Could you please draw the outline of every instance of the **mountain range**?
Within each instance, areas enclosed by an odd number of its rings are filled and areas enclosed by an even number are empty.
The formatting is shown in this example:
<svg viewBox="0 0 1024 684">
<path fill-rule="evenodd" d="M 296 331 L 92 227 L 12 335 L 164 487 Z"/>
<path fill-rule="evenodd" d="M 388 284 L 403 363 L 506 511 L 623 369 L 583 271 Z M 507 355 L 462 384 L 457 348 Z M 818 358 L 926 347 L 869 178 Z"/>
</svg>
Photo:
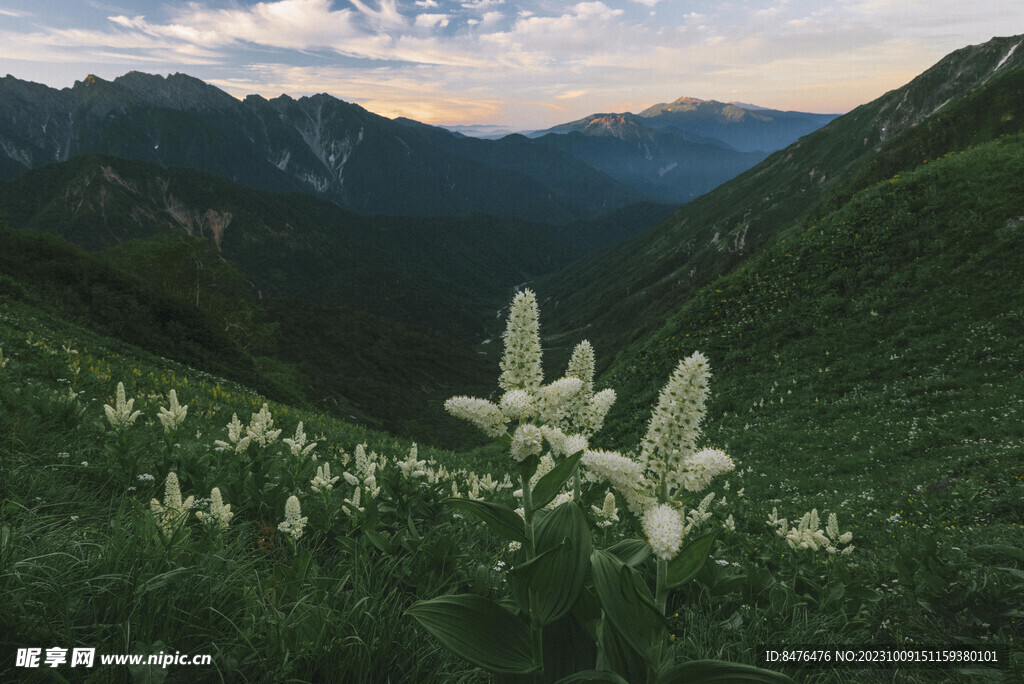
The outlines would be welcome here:
<svg viewBox="0 0 1024 684">
<path fill-rule="evenodd" d="M 285 95 L 270 100 L 254 95 L 241 101 L 197 79 L 179 73 L 165 78 L 133 71 L 110 82 L 91 76 L 62 91 L 8 77 L 0 80 L 0 172 L 9 177 L 23 170 L 85 154 L 104 154 L 169 166 L 196 168 L 257 189 L 306 192 L 329 200 L 344 208 L 366 214 L 453 216 L 482 211 L 498 216 L 554 223 L 592 217 L 648 198 L 572 158 L 515 136 L 499 142 L 460 137 L 440 129 L 402 120 L 390 120 L 325 94 L 295 99 Z"/>
<path fill-rule="evenodd" d="M 181 73 L 166 77 L 132 72 L 108 82 L 92 75 L 61 91 L 7 76 L 0 81 L 0 178 L 8 178 L 43 164 L 63 161 L 85 154 L 102 154 L 205 171 L 257 189 L 307 192 L 361 214 L 458 216 L 476 212 L 541 223 L 560 224 L 591 218 L 643 201 L 682 203 L 708 190 L 831 118 L 766 110 L 751 112 L 721 103 L 655 115 L 619 115 L 629 126 L 567 124 L 536 140 L 516 134 L 486 141 L 403 118 L 391 120 L 326 94 L 296 99 L 285 95 L 270 100 L 253 94 L 240 101 L 213 86 Z M 732 149 L 755 138 L 762 146 L 755 152 Z M 720 139 L 688 132 L 690 127 L 712 130 Z"/>
</svg>

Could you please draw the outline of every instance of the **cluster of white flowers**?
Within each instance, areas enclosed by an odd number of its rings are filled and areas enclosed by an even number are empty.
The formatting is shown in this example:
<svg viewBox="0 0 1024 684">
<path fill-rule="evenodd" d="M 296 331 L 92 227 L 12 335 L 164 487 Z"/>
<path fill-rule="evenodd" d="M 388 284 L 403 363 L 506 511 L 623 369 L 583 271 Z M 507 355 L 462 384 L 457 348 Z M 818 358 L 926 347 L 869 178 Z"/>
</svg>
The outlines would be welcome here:
<svg viewBox="0 0 1024 684">
<path fill-rule="evenodd" d="M 221 451 L 233 451 L 239 454 L 244 453 L 250 445 L 255 444 L 264 447 L 276 441 L 281 433 L 280 429 L 273 429 L 274 423 L 267 404 L 263 404 L 260 411 L 251 415 L 250 425 L 244 427 L 237 415 L 233 413 L 231 422 L 227 425 L 228 435 L 228 443 L 221 440 L 215 440 L 216 450 Z"/>
<path fill-rule="evenodd" d="M 141 415 L 141 411 L 132 411 L 135 399 L 126 400 L 123 382 L 119 382 L 116 389 L 115 399 L 115 403 L 113 407 L 107 404 L 104 405 L 104 410 L 108 421 L 112 427 L 119 430 L 123 430 L 132 426 L 137 418 Z"/>
<path fill-rule="evenodd" d="M 696 492 L 702 491 L 708 487 L 714 478 L 734 470 L 735 466 L 731 458 L 724 452 L 718 449 L 710 448 L 705 448 L 689 456 L 683 463 L 683 468 L 679 478 L 680 483 L 687 491 Z"/>
<path fill-rule="evenodd" d="M 285 519 L 278 526 L 278 530 L 283 533 L 288 534 L 297 540 L 301 538 L 308 518 L 302 515 L 300 503 L 297 497 L 293 495 L 288 498 L 285 505 Z"/>
<path fill-rule="evenodd" d="M 416 443 L 412 443 L 406 460 L 396 462 L 404 478 L 412 480 L 426 478 L 428 474 L 427 461 L 418 459 L 418 451 Z"/>
<path fill-rule="evenodd" d="M 569 398 L 560 416 L 559 425 L 564 431 L 581 435 L 585 438 L 592 437 L 603 425 L 605 417 L 617 398 L 613 389 L 606 389 L 594 394 L 595 357 L 593 348 L 588 340 L 582 340 L 574 349 L 565 374 L 568 377 L 580 378 L 582 384 L 580 390 Z"/>
<path fill-rule="evenodd" d="M 330 467 L 329 463 L 325 462 L 318 466 L 316 476 L 310 481 L 311 489 L 315 492 L 329 492 L 333 489 L 334 485 L 340 478 L 339 476 L 331 477 Z"/>
<path fill-rule="evenodd" d="M 200 511 L 196 511 L 197 518 L 213 527 L 220 529 L 227 529 L 231 520 L 234 515 L 230 510 L 231 506 L 223 502 L 222 495 L 218 487 L 212 489 L 208 507 L 208 512 Z"/>
<path fill-rule="evenodd" d="M 706 489 L 714 478 L 733 470 L 735 466 L 731 458 L 718 449 L 696 449 L 707 398 L 710 373 L 707 360 L 699 351 L 680 362 L 660 394 L 636 460 L 615 452 L 587 451 L 581 461 L 593 475 L 610 483 L 634 515 L 640 516 L 650 545 L 659 557 L 669 559 L 678 552 L 684 536 L 712 516 L 708 509 L 715 497 L 713 493 L 706 496 L 699 506 L 687 514 L 671 503 L 679 498 L 680 491 L 697 492 Z"/>
<path fill-rule="evenodd" d="M 505 420 L 528 420 L 532 418 L 536 415 L 536 410 L 530 394 L 526 390 L 516 389 L 504 393 L 499 402 L 499 409 Z"/>
<path fill-rule="evenodd" d="M 641 442 L 639 460 L 657 482 L 667 482 L 671 489 L 680 486 L 688 474 L 691 457 L 696 452 L 696 442 L 700 434 L 700 425 L 706 412 L 705 402 L 709 392 L 710 371 L 707 360 L 699 351 L 681 361 L 660 393 L 657 405 L 652 412 L 646 435 Z"/>
<path fill-rule="evenodd" d="M 361 504 L 361 488 L 356 487 L 351 498 L 344 499 L 343 503 L 352 510 L 358 512 L 364 512 L 365 508 Z"/>
<path fill-rule="evenodd" d="M 563 377 L 536 389 L 537 420 L 542 424 L 549 425 L 556 425 L 563 417 L 567 402 L 579 394 L 583 386 L 583 382 L 579 379 L 574 377 Z"/>
<path fill-rule="evenodd" d="M 273 428 L 274 422 L 269 410 L 268 405 L 264 403 L 260 411 L 252 416 L 250 423 L 246 430 L 246 434 L 251 440 L 251 442 L 263 447 L 276 441 L 282 431 L 280 429 L 274 430 Z"/>
<path fill-rule="evenodd" d="M 654 554 L 661 559 L 670 560 L 679 552 L 684 536 L 684 525 L 680 516 L 671 504 L 664 503 L 646 510 L 641 519 L 643 531 Z"/>
<path fill-rule="evenodd" d="M 510 454 L 515 462 L 521 462 L 532 456 L 540 455 L 543 449 L 543 431 L 537 426 L 529 423 L 525 423 L 518 426 L 512 438 Z"/>
<path fill-rule="evenodd" d="M 178 401 L 175 390 L 171 389 L 168 396 L 169 400 L 169 407 L 160 407 L 158 417 L 164 428 L 164 432 L 172 432 L 182 425 L 186 417 L 188 405 L 181 406 Z"/>
<path fill-rule="evenodd" d="M 366 453 L 366 444 L 360 444 L 355 447 L 354 460 L 354 467 L 355 473 L 344 472 L 343 476 L 347 483 L 357 488 L 357 497 L 360 486 L 368 498 L 376 498 L 380 491 L 375 475 L 378 467 L 382 461 L 375 452 Z M 354 507 L 358 507 L 358 499 L 353 499 Z"/>
<path fill-rule="evenodd" d="M 471 488 L 475 487 L 480 490 L 492 493 L 504 488 L 512 488 L 513 485 L 510 478 L 506 473 L 504 481 L 499 481 L 494 479 L 488 472 L 481 478 L 473 472 L 469 472 L 468 478 Z"/>
<path fill-rule="evenodd" d="M 601 480 L 607 481 L 623 499 L 632 514 L 641 515 L 643 511 L 656 503 L 656 498 L 651 494 L 652 485 L 645 475 L 642 465 L 631 459 L 618 453 L 598 450 L 588 450 L 580 461 L 589 472 Z"/>
<path fill-rule="evenodd" d="M 541 427 L 544 438 L 548 443 L 551 454 L 555 457 L 569 456 L 586 450 L 588 446 L 588 439 L 582 434 L 575 434 L 567 435 L 559 428 L 546 425 Z"/>
<path fill-rule="evenodd" d="M 165 483 L 165 490 L 163 504 L 155 498 L 150 501 L 150 508 L 160 528 L 166 537 L 171 537 L 178 526 L 185 520 L 194 501 L 194 496 L 190 496 L 183 502 L 177 475 L 173 471 L 168 474 Z"/>
<path fill-rule="evenodd" d="M 541 365 L 541 349 L 539 331 L 539 310 L 535 295 L 531 290 L 527 289 L 516 294 L 511 305 L 506 329 L 503 336 L 505 352 L 500 363 L 501 373 L 499 380 L 499 386 L 506 391 L 517 390 L 536 391 L 544 381 Z"/>
<path fill-rule="evenodd" d="M 592 511 L 597 518 L 597 525 L 600 527 L 607 527 L 619 521 L 615 497 L 611 491 L 607 491 L 602 508 L 595 506 L 591 506 Z"/>
<path fill-rule="evenodd" d="M 543 379 L 539 330 L 539 316 L 536 298 L 532 291 L 524 290 L 516 295 L 512 303 L 504 336 L 504 354 L 502 358 L 499 385 L 504 392 L 497 403 L 482 399 L 464 396 L 453 397 L 444 403 L 446 410 L 455 417 L 469 421 L 491 437 L 508 436 L 510 423 L 515 425 L 511 435 L 510 456 L 518 463 L 542 454 L 546 443 L 555 458 L 586 450 L 588 437 L 603 423 L 604 417 L 614 400 L 614 392 L 608 391 L 593 395 L 593 351 L 588 341 L 580 343 L 574 351 L 565 376 L 545 385 Z"/>
<path fill-rule="evenodd" d="M 707 520 L 712 517 L 712 513 L 708 510 L 714 501 L 716 495 L 709 492 L 695 509 L 691 509 L 687 514 L 685 518 L 684 532 L 688 534 Z"/>
<path fill-rule="evenodd" d="M 304 431 L 304 423 L 300 421 L 296 429 L 294 438 L 285 438 L 281 441 L 288 446 L 293 457 L 303 457 L 310 456 L 312 460 L 316 461 L 316 455 L 312 453 L 313 449 L 317 446 L 317 442 L 307 443 L 307 437 Z"/>
<path fill-rule="evenodd" d="M 837 516 L 834 512 L 829 515 L 828 521 L 824 530 L 820 529 L 820 521 L 817 509 L 813 509 L 804 515 L 796 527 L 790 528 L 788 520 L 778 516 L 777 508 L 774 508 L 766 523 L 775 529 L 777 535 L 786 539 L 788 545 L 795 550 L 809 550 L 813 551 L 824 550 L 830 554 L 841 553 L 847 555 L 852 553 L 854 546 L 849 544 L 853 537 L 852 532 L 840 533 Z M 838 545 L 846 545 L 841 550 Z"/>
<path fill-rule="evenodd" d="M 239 420 L 237 414 L 232 414 L 232 420 L 227 424 L 228 438 L 228 443 L 221 440 L 215 440 L 216 450 L 221 451 L 233 451 L 236 453 L 242 453 L 246 451 L 249 445 L 251 438 L 243 434 L 244 430 L 244 426 Z"/>
<path fill-rule="evenodd" d="M 465 396 L 457 396 L 449 399 L 444 404 L 446 411 L 455 417 L 472 423 L 490 437 L 498 437 L 504 435 L 507 430 L 507 419 L 498 406 L 487 400 Z"/>
</svg>

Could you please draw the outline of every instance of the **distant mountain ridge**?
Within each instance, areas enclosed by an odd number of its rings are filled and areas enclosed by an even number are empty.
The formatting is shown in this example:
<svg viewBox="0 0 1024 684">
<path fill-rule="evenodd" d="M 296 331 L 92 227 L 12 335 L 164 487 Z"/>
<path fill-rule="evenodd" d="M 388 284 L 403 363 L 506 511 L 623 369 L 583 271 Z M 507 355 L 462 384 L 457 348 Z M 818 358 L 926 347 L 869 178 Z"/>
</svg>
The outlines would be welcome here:
<svg viewBox="0 0 1024 684">
<path fill-rule="evenodd" d="M 712 142 L 743 152 L 757 152 L 770 153 L 786 146 L 835 119 L 838 115 L 775 110 L 743 103 L 726 103 L 683 96 L 670 103 L 655 104 L 637 113 L 611 113 L 595 114 L 531 134 L 534 138 L 550 133 L 587 132 L 589 128 L 596 134 L 610 134 L 615 128 L 609 124 L 614 120 L 625 132 L 640 128 L 667 129 L 696 142 Z"/>
<path fill-rule="evenodd" d="M 640 112 L 638 116 L 646 120 L 647 125 L 657 128 L 672 126 L 697 134 L 723 140 L 740 151 L 775 151 L 816 130 L 837 117 L 837 115 L 774 110 L 753 105 L 745 105 L 686 97 L 681 97 L 673 102 L 654 105 Z"/>
<path fill-rule="evenodd" d="M 184 74 L 161 76 L 132 72 L 108 82 L 90 75 L 70 88 L 57 90 L 8 76 L 0 80 L 0 175 L 9 177 L 44 164 L 86 154 L 105 154 L 159 164 L 200 169 L 255 188 L 313 193 L 352 211 L 367 214 L 456 216 L 476 212 L 548 223 L 562 223 L 593 217 L 648 198 L 643 193 L 617 182 L 589 166 L 548 147 L 521 144 L 520 140 L 482 141 L 459 136 L 438 128 L 393 121 L 326 94 L 296 99 L 286 95 L 269 100 L 253 94 L 241 102 L 213 86 Z"/>
<path fill-rule="evenodd" d="M 778 150 L 833 120 L 836 116 L 771 110 L 750 105 L 743 106 L 683 97 L 672 103 L 655 105 L 638 113 L 600 113 L 529 134 L 539 142 L 566 152 L 622 182 L 637 188 L 663 201 L 688 202 L 760 162 L 771 152 Z"/>
</svg>

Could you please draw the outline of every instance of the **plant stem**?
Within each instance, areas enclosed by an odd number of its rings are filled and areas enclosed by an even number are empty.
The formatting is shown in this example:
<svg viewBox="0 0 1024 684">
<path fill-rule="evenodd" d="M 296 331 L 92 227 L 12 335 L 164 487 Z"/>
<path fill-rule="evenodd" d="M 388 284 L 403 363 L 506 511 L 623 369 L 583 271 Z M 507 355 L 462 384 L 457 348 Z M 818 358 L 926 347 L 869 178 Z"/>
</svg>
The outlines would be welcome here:
<svg viewBox="0 0 1024 684">
<path fill-rule="evenodd" d="M 667 569 L 668 561 L 659 557 L 656 562 L 656 582 L 655 605 L 660 615 L 664 617 L 666 613 L 667 601 L 669 590 L 667 583 Z M 652 645 L 651 655 L 648 664 L 648 682 L 652 684 L 657 680 L 657 676 L 662 664 L 666 645 L 662 639 Z"/>
<path fill-rule="evenodd" d="M 528 562 L 536 558 L 536 547 L 534 523 L 534 516 L 532 506 L 532 495 L 529 478 L 524 472 L 521 476 L 522 480 L 525 527 L 527 542 L 525 546 Z M 537 612 L 537 600 L 536 593 L 532 588 L 528 588 L 533 658 L 535 664 L 543 667 L 542 629 Z M 535 681 L 541 681 L 542 671 L 535 676 Z"/>
<path fill-rule="evenodd" d="M 657 560 L 657 579 L 655 599 L 655 604 L 660 614 L 664 617 L 666 613 L 667 601 L 669 590 L 667 584 L 667 569 L 668 561 L 659 557 Z"/>
</svg>

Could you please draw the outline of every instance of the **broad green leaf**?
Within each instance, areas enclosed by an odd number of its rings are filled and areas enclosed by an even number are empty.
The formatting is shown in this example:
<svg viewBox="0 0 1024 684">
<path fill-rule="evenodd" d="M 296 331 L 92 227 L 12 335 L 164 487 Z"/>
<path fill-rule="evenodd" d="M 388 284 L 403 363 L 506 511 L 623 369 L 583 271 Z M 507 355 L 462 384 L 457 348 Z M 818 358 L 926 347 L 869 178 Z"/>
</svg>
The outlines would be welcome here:
<svg viewBox="0 0 1024 684">
<path fill-rule="evenodd" d="M 629 682 L 645 682 L 647 678 L 647 661 L 636 652 L 618 633 L 606 619 L 601 622 L 598 635 L 599 650 L 596 669 L 604 671 L 613 671 L 621 675 Z"/>
<path fill-rule="evenodd" d="M 748 682 L 770 684 L 776 684 L 780 682 L 794 682 L 791 678 L 783 674 L 740 663 L 731 663 L 715 660 L 701 660 L 683 663 L 672 667 L 660 673 L 657 682 L 661 684 L 676 684 L 680 682 Z"/>
<path fill-rule="evenodd" d="M 514 615 L 493 601 L 473 594 L 465 594 L 440 597 L 415 603 L 406 612 L 457 655 L 486 670 L 494 673 L 525 674 L 539 669 L 532 658 L 530 633 L 528 627 Z"/>
<path fill-rule="evenodd" d="M 537 547 L 542 553 L 531 561 L 518 565 L 513 573 L 524 580 L 534 592 L 537 600 L 537 616 L 544 625 L 566 614 L 576 602 L 587 576 L 592 545 L 591 534 L 584 515 L 574 503 L 568 502 L 550 512 L 540 523 L 537 530 Z"/>
<path fill-rule="evenodd" d="M 556 464 L 554 468 L 542 477 L 532 491 L 532 502 L 534 510 L 542 508 L 552 501 L 561 491 L 578 464 L 584 452 L 580 451 L 573 455 L 564 458 Z"/>
<path fill-rule="evenodd" d="M 671 588 L 677 588 L 691 579 L 704 567 L 718 532 L 715 530 L 685 543 L 680 552 L 669 563 L 667 570 L 667 585 Z"/>
<path fill-rule="evenodd" d="M 484 522 L 497 534 L 505 539 L 522 543 L 526 543 L 526 537 L 523 519 L 513 511 L 503 506 L 489 502 L 458 498 L 448 498 L 441 501 L 455 508 L 460 508 L 474 514 Z"/>
<path fill-rule="evenodd" d="M 597 629 L 602 617 L 602 611 L 600 602 L 595 592 L 589 587 L 585 586 L 581 592 L 573 608 L 573 615 L 579 624 L 583 626 L 592 641 L 596 641 L 598 637 L 597 633 Z"/>
<path fill-rule="evenodd" d="M 576 552 L 571 542 L 567 539 L 557 547 L 548 550 L 533 559 L 515 568 L 512 572 L 525 581 L 528 587 L 532 589 L 536 598 L 536 612 L 541 624 L 547 624 L 561 617 L 571 609 L 582 587 L 583 577 L 577 577 Z"/>
<path fill-rule="evenodd" d="M 573 502 L 566 502 L 546 514 L 537 524 L 537 531 L 536 542 L 538 551 L 542 551 L 560 544 L 567 537 L 579 549 L 582 557 L 581 564 L 588 565 L 590 553 L 592 546 L 592 535 L 585 516 L 578 505 Z"/>
<path fill-rule="evenodd" d="M 614 672 L 594 670 L 588 670 L 576 673 L 558 680 L 555 684 L 571 684 L 575 682 L 610 682 L 614 684 L 629 684 L 626 679 Z"/>
<path fill-rule="evenodd" d="M 1024 571 L 1015 568 L 1003 567 L 998 567 L 994 569 L 1003 571 L 1012 575 L 1020 580 L 1024 580 Z"/>
<path fill-rule="evenodd" d="M 1009 556 L 1018 560 L 1024 560 L 1024 549 L 1006 545 L 979 545 L 971 549 L 972 552 L 990 552 L 999 555 Z"/>
<path fill-rule="evenodd" d="M 859 586 L 855 586 L 847 589 L 847 594 L 850 598 L 870 602 L 879 601 L 882 597 L 881 593 L 870 587 Z"/>
<path fill-rule="evenodd" d="M 823 607 L 832 603 L 837 603 L 842 600 L 845 595 L 845 586 L 841 583 L 835 583 L 830 586 L 821 601 L 821 606 Z"/>
<path fill-rule="evenodd" d="M 605 550 L 616 556 L 625 564 L 631 567 L 636 567 L 651 556 L 651 550 L 649 544 L 645 541 L 641 539 L 624 539 L 609 547 Z"/>
<path fill-rule="evenodd" d="M 646 660 L 654 641 L 660 641 L 666 636 L 662 618 L 654 609 L 650 593 L 639 574 L 607 551 L 595 550 L 591 557 L 593 583 L 601 602 L 606 617 L 620 637 Z"/>
</svg>

